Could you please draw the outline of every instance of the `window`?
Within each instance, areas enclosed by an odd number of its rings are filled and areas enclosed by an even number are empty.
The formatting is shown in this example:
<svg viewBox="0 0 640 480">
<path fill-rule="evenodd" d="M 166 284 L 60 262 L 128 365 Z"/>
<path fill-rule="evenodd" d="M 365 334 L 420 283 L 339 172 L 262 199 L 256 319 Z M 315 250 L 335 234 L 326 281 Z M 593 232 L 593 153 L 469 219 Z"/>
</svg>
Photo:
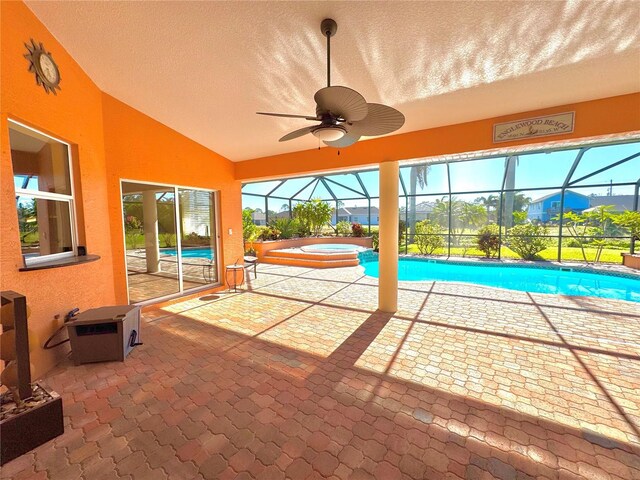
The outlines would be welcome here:
<svg viewBox="0 0 640 480">
<path fill-rule="evenodd" d="M 76 250 L 76 229 L 74 217 L 74 202 L 69 145 L 14 122 L 9 122 L 9 134 L 21 247 L 23 257 L 26 265 L 67 257 L 74 257 Z"/>
</svg>

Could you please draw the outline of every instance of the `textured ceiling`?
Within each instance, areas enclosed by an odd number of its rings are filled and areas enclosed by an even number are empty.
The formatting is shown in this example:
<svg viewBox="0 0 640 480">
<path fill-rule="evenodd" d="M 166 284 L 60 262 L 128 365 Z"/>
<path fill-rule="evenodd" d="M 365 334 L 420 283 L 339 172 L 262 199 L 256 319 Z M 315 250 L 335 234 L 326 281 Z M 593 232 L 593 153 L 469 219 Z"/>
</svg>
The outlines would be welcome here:
<svg viewBox="0 0 640 480">
<path fill-rule="evenodd" d="M 330 16 L 338 22 L 338 33 L 332 40 L 332 84 L 349 86 L 363 94 L 367 101 L 388 104 L 404 112 L 407 121 L 399 133 L 574 102 L 640 91 L 640 1 L 594 2 L 366 2 L 55 2 L 27 1 L 28 5 L 102 90 L 233 161 L 317 147 L 319 141 L 310 135 L 284 143 L 277 142 L 282 135 L 310 123 L 302 120 L 255 116 L 256 110 L 314 115 L 313 93 L 326 85 L 325 40 L 318 29 L 322 19 Z"/>
</svg>

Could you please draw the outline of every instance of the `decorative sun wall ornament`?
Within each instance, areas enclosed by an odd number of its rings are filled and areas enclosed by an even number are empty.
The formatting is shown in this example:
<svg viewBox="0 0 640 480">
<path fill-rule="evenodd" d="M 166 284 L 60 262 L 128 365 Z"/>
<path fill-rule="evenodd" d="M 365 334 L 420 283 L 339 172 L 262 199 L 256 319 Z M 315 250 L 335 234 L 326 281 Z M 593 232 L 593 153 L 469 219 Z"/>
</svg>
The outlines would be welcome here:
<svg viewBox="0 0 640 480">
<path fill-rule="evenodd" d="M 28 53 L 24 55 L 30 62 L 29 71 L 35 74 L 37 84 L 43 87 L 47 94 L 51 92 L 55 95 L 57 94 L 56 89 L 61 90 L 59 84 L 61 79 L 58 67 L 54 61 L 51 53 L 46 51 L 42 43 L 37 44 L 32 38 L 30 44 L 25 43 Z"/>
</svg>

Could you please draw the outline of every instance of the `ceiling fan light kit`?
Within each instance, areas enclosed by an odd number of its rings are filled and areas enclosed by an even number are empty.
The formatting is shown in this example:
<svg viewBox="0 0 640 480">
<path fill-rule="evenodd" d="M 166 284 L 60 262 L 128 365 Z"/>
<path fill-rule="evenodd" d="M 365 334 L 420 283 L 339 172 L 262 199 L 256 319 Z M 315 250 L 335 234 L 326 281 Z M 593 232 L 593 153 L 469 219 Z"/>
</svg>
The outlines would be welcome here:
<svg viewBox="0 0 640 480">
<path fill-rule="evenodd" d="M 337 125 L 333 126 L 320 126 L 312 131 L 312 134 L 322 141 L 329 142 L 336 141 L 344 137 L 346 133 L 346 129 L 344 127 Z"/>
<path fill-rule="evenodd" d="M 354 90 L 343 86 L 330 86 L 330 38 L 337 33 L 337 23 L 332 19 L 324 19 L 321 23 L 321 32 L 327 39 L 327 87 L 318 90 L 314 96 L 316 104 L 316 116 L 296 115 L 262 112 L 256 112 L 261 115 L 304 119 L 308 121 L 320 121 L 319 125 L 298 129 L 280 138 L 280 142 L 291 140 L 310 133 L 329 146 L 339 148 L 347 147 L 355 143 L 363 136 L 376 136 L 391 133 L 401 128 L 405 121 L 404 115 L 394 108 L 384 105 L 372 103 L 367 103 L 363 96 Z"/>
</svg>

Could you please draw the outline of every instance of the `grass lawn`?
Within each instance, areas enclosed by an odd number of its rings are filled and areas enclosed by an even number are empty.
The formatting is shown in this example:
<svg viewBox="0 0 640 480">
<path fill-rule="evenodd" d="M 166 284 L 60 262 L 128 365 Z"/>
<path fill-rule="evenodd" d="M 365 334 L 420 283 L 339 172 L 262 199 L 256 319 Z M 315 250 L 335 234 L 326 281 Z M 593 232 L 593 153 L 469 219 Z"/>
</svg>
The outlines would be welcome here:
<svg viewBox="0 0 640 480">
<path fill-rule="evenodd" d="M 621 253 L 629 250 L 606 248 L 601 252 L 600 263 L 614 263 L 621 264 L 622 260 Z M 584 260 L 581 249 L 577 247 L 562 247 L 562 261 L 569 261 L 584 262 Z M 451 255 L 461 257 L 485 257 L 484 253 L 476 248 L 451 247 Z M 555 246 L 544 250 L 538 255 L 540 260 L 557 261 L 557 247 Z M 520 259 L 518 255 L 507 247 L 503 246 L 501 250 L 501 254 L 502 258 L 513 259 Z M 593 262 L 597 251 L 595 248 L 586 248 L 585 251 L 589 262 Z M 420 252 L 415 244 L 409 244 L 407 253 L 412 254 L 419 254 Z M 436 249 L 434 255 L 447 255 L 447 248 Z M 400 249 L 400 253 L 405 253 L 404 244 Z"/>
<path fill-rule="evenodd" d="M 140 233 L 134 233 L 130 232 L 125 234 L 125 238 L 126 246 L 127 250 L 135 249 L 144 248 L 145 242 L 144 234 Z M 168 247 L 175 247 L 176 243 L 176 238 L 175 234 L 161 233 L 159 235 L 159 243 L 161 248 Z"/>
</svg>

